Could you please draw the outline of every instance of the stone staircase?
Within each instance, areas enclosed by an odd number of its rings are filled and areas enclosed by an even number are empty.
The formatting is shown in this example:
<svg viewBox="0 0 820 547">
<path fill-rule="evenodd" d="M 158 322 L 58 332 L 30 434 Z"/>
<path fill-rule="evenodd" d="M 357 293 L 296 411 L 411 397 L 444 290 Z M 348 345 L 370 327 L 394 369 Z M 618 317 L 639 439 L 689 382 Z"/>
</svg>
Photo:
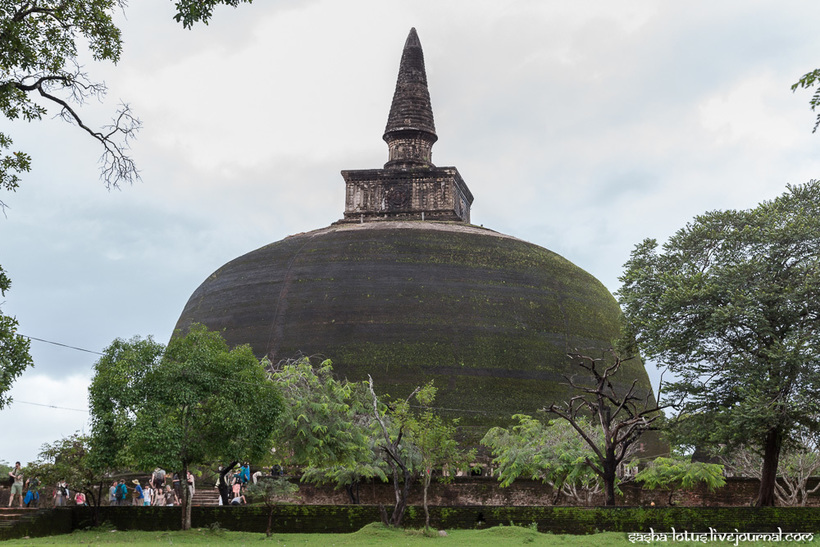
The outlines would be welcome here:
<svg viewBox="0 0 820 547">
<path fill-rule="evenodd" d="M 0 529 L 8 529 L 23 521 L 32 519 L 37 515 L 38 508 L 0 507 Z"/>
<path fill-rule="evenodd" d="M 197 488 L 192 499 L 192 506 L 215 506 L 219 505 L 219 491 L 214 488 Z"/>
</svg>

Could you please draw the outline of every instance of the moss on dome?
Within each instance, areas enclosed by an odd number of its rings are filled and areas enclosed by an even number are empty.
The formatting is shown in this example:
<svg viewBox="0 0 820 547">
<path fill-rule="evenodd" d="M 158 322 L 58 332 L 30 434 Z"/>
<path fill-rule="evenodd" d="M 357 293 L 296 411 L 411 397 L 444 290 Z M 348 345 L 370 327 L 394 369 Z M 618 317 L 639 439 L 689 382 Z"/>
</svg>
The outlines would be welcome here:
<svg viewBox="0 0 820 547">
<path fill-rule="evenodd" d="M 533 413 L 552 402 L 566 399 L 570 394 L 562 375 L 574 373 L 565 354 L 572 349 L 607 349 L 618 334 L 620 310 L 611 293 L 591 275 L 547 249 L 485 229 L 454 223 L 416 222 L 377 222 L 334 226 L 285 238 L 235 259 L 216 271 L 192 294 L 176 326 L 182 330 L 195 321 L 222 331 L 230 344 L 249 343 L 260 357 L 267 354 L 272 360 L 320 353 L 332 359 L 337 374 L 359 381 L 371 374 L 380 390 L 397 396 L 407 394 L 414 386 L 433 378 L 439 390 L 436 402 L 446 416 L 457 417 L 477 435 L 492 425 L 508 424 L 513 413 Z M 637 378 L 641 387 L 649 390 L 649 380 L 641 362 L 628 362 L 619 379 L 625 385 Z"/>
</svg>

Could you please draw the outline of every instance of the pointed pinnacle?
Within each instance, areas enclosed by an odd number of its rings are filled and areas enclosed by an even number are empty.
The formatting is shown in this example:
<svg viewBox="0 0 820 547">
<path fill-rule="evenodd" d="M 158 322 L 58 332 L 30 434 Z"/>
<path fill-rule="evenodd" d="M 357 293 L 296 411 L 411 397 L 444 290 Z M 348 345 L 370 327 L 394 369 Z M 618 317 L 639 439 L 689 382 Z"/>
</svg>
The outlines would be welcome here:
<svg viewBox="0 0 820 547">
<path fill-rule="evenodd" d="M 435 141 L 435 126 L 428 88 L 422 48 L 415 27 L 411 29 L 404 46 L 394 95 L 385 131 L 385 141 L 391 132 L 411 129 L 430 133 Z"/>
</svg>

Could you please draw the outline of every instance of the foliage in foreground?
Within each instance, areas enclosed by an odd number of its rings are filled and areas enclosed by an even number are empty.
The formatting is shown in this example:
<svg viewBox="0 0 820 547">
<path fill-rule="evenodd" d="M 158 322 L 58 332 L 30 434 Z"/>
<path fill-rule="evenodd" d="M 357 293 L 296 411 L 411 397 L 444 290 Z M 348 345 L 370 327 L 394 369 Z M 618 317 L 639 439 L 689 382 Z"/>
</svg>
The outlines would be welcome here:
<svg viewBox="0 0 820 547">
<path fill-rule="evenodd" d="M 561 495 L 586 505 L 590 504 L 594 496 L 601 491 L 601 482 L 599 477 L 585 461 L 595 455 L 568 422 L 561 420 L 551 420 L 545 423 L 530 416 L 518 414 L 512 417 L 519 422 L 509 429 L 497 427 L 490 429 L 480 442 L 491 449 L 501 487 L 506 487 L 521 476 L 541 481 L 550 486 L 554 493 L 553 504 L 557 504 Z M 579 418 L 580 425 L 591 433 L 600 446 L 600 431 L 590 425 L 585 418 Z"/>
<path fill-rule="evenodd" d="M 65 481 L 70 492 L 80 491 L 84 493 L 88 504 L 95 509 L 94 519 L 96 523 L 97 516 L 96 511 L 109 491 L 104 487 L 111 482 L 105 472 L 105 468 L 98 467 L 90 455 L 90 438 L 86 435 L 75 433 L 49 444 L 42 445 L 37 461 L 27 466 L 26 471 L 29 478 L 38 478 L 42 487 L 41 496 L 50 495 L 52 491 L 52 487 L 60 481 Z M 41 498 L 41 505 L 45 501 Z"/>
<path fill-rule="evenodd" d="M 338 489 L 345 488 L 351 503 L 359 504 L 359 483 L 369 478 L 387 482 L 387 466 L 378 450 L 378 437 L 371 434 L 371 419 L 365 385 L 335 378 L 330 360 L 324 360 L 315 367 L 308 356 L 281 363 L 272 368 L 274 382 L 281 387 L 286 405 L 274 434 L 274 445 L 282 462 L 303 467 L 302 481 L 317 484 L 332 484 Z"/>
<path fill-rule="evenodd" d="M 364 479 L 377 479 L 387 482 L 389 473 L 393 481 L 396 504 L 389 520 L 394 527 L 400 525 L 411 487 L 417 478 L 421 478 L 424 491 L 424 506 L 427 513 L 427 494 L 433 471 L 448 466 L 453 469 L 466 466 L 473 457 L 473 452 L 460 450 L 455 439 L 457 423 L 443 420 L 431 406 L 437 390 L 431 383 L 416 388 L 406 399 L 388 400 L 387 396 L 377 397 L 371 382 L 352 382 L 336 379 L 329 359 L 316 366 L 307 357 L 294 361 L 282 363 L 273 369 L 273 378 L 282 389 L 286 402 L 280 423 L 275 432 L 275 447 L 289 463 L 304 466 L 303 482 L 330 483 L 346 488 L 352 503 L 359 503 L 358 484 Z M 420 411 L 414 410 L 411 405 L 413 398 L 421 407 Z M 449 479 L 442 474 L 440 480 Z"/>
<path fill-rule="evenodd" d="M 724 486 L 726 482 L 723 475 L 723 466 L 719 464 L 714 464 L 699 462 L 693 462 L 688 459 L 679 459 L 659 457 L 649 463 L 647 467 L 639 472 L 635 477 L 635 481 L 643 483 L 643 487 L 650 490 L 660 489 L 669 491 L 668 504 L 673 505 L 673 497 L 675 492 L 681 490 L 690 490 L 695 488 L 700 484 L 704 485 L 711 491 Z"/>
<path fill-rule="evenodd" d="M 274 478 L 262 478 L 258 482 L 250 484 L 246 490 L 246 494 L 250 500 L 256 500 L 261 499 L 268 509 L 268 518 L 266 532 L 267 536 L 271 536 L 274 509 L 277 504 L 287 502 L 298 498 L 298 486 L 292 483 L 283 477 L 276 477 Z"/>
</svg>

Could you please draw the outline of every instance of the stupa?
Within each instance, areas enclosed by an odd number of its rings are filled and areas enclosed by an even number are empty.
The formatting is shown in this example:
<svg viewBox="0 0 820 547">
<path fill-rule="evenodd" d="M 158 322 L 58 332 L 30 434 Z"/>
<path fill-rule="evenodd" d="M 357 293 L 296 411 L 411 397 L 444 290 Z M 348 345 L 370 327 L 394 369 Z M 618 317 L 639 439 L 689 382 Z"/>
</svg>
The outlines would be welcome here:
<svg viewBox="0 0 820 547">
<path fill-rule="evenodd" d="M 343 219 L 327 227 L 287 237 L 234 259 L 209 276 L 190 297 L 175 328 L 184 330 L 195 321 L 222 332 L 230 345 L 249 343 L 257 355 L 275 362 L 299 355 L 323 355 L 332 360 L 338 376 L 361 381 L 371 374 L 378 391 L 401 397 L 431 378 L 439 389 L 435 403 L 445 417 L 459 417 L 468 437 L 479 438 L 488 427 L 509 424 L 514 413 L 534 414 L 538 409 L 572 395 L 563 375 L 575 373 L 566 352 L 609 348 L 619 332 L 620 308 L 608 290 L 591 275 L 550 250 L 470 223 L 472 194 L 456 168 L 433 166 L 431 150 L 437 140 L 421 45 L 413 28 L 404 46 L 396 88 L 384 135 L 389 149 L 388 162 L 380 169 L 341 171 L 346 187 Z M 645 368 L 637 359 L 623 368 L 618 381 L 627 386 L 635 379 L 647 394 L 651 389 Z"/>
</svg>

